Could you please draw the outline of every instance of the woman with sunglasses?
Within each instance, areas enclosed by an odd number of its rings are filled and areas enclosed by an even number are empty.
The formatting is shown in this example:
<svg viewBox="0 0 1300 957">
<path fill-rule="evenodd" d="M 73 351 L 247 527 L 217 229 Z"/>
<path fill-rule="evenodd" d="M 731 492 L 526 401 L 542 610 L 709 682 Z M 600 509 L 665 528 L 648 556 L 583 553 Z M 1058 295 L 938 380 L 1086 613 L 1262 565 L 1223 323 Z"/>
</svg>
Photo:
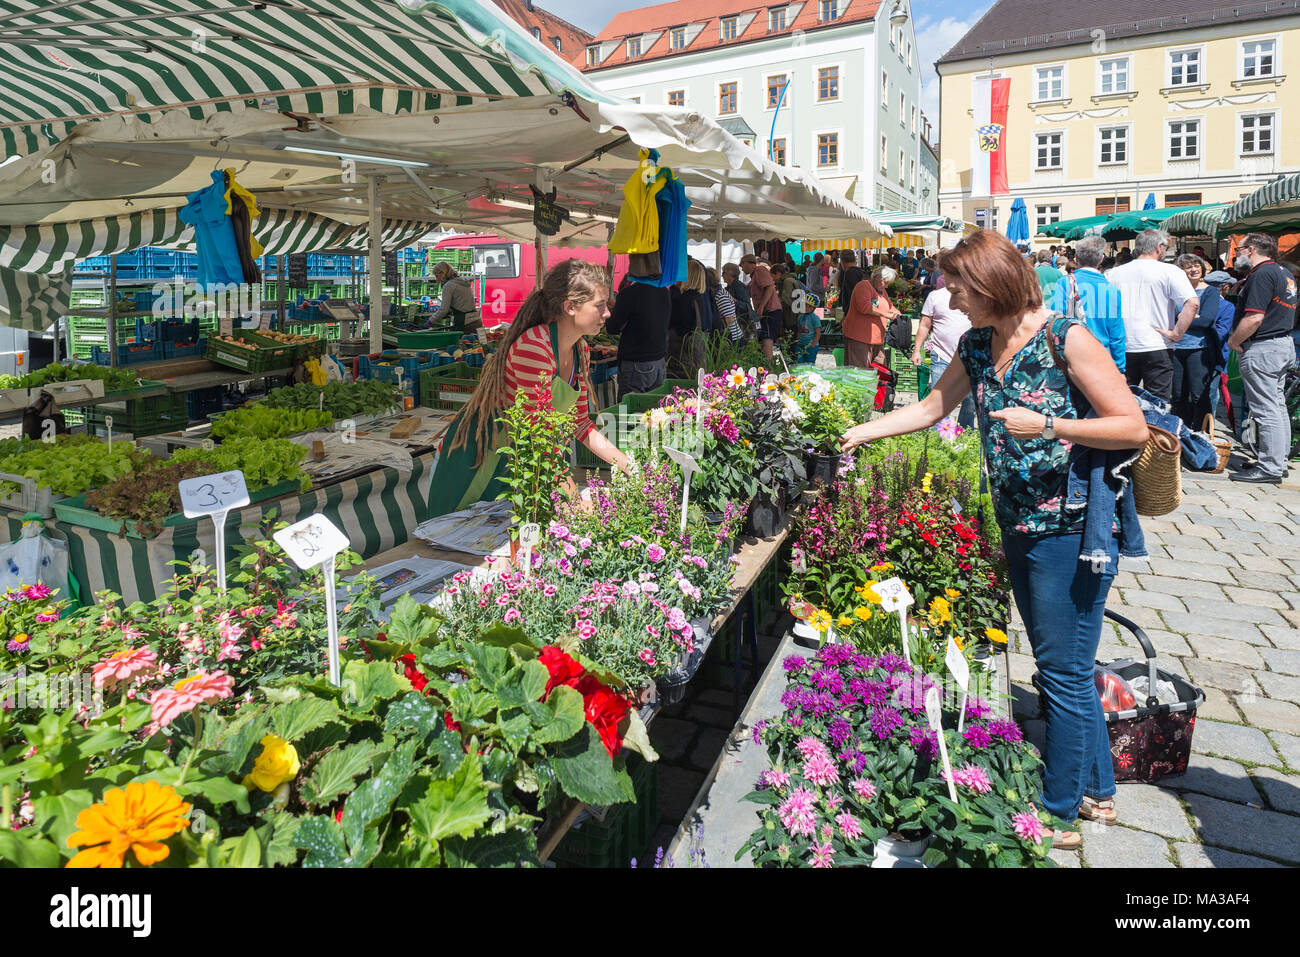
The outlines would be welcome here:
<svg viewBox="0 0 1300 957">
<path fill-rule="evenodd" d="M 994 231 L 979 231 L 939 258 L 953 308 L 964 311 L 973 326 L 959 341 L 957 354 L 927 398 L 845 432 L 844 452 L 871 441 L 932 427 L 973 392 L 997 519 L 1001 528 L 1013 593 L 1038 666 L 1046 719 L 1045 767 L 1041 806 L 1065 822 L 1081 816 L 1113 825 L 1115 785 L 1107 732 L 1092 673 L 1100 638 L 1105 600 L 1118 563 L 1119 540 L 1109 533 L 1102 562 L 1083 561 L 1087 504 L 1067 496 L 1072 449 L 1077 445 L 1100 450 L 1134 450 L 1147 442 L 1147 423 L 1109 353 L 1081 322 L 1046 310 L 1037 276 L 1008 240 Z M 1073 830 L 1053 832 L 1054 845 L 1071 850 L 1081 845 L 1081 835 Z"/>
</svg>

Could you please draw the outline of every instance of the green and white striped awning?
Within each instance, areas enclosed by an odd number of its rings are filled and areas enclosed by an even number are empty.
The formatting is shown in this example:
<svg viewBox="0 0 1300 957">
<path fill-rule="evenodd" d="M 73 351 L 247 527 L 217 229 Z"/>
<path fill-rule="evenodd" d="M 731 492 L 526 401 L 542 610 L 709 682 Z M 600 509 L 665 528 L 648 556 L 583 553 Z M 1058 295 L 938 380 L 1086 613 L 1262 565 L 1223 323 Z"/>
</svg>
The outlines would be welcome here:
<svg viewBox="0 0 1300 957">
<path fill-rule="evenodd" d="M 1300 229 L 1300 174 L 1291 174 L 1280 178 L 1247 195 L 1224 211 L 1219 229 L 1220 233 L 1242 233 L 1254 231 L 1280 232 Z"/>
<path fill-rule="evenodd" d="M 38 274 L 63 272 L 77 261 L 147 246 L 193 250 L 193 228 L 180 222 L 176 208 L 152 210 L 114 217 L 76 222 L 25 226 L 0 226 L 0 268 Z M 349 224 L 314 213 L 263 208 L 253 224 L 253 233 L 268 254 L 284 254 L 344 248 L 366 248 L 369 240 L 368 224 Z M 401 249 L 435 228 L 431 222 L 384 219 L 380 245 L 385 249 Z"/>
<path fill-rule="evenodd" d="M 524 49 L 515 31 L 501 30 L 501 11 L 494 17 L 476 0 L 266 0 L 84 0 L 0 0 L 0 140 L 7 155 L 26 155 L 56 144 L 87 121 L 129 117 L 155 123 L 165 111 L 180 109 L 197 121 L 218 113 L 253 110 L 320 115 L 342 115 L 367 111 L 388 114 L 428 111 L 490 99 L 560 92 L 555 75 L 571 88 L 571 70 L 561 63 L 528 64 L 509 48 Z"/>
<path fill-rule="evenodd" d="M 1222 203 L 1189 210 L 1175 214 L 1162 224 L 1161 228 L 1172 235 L 1179 236 L 1197 235 L 1206 236 L 1216 236 L 1223 214 L 1230 204 Z"/>
<path fill-rule="evenodd" d="M 0 268 L 0 324 L 39 332 L 49 328 L 58 318 L 66 313 L 70 305 L 72 284 L 71 275 L 51 276 Z"/>
</svg>

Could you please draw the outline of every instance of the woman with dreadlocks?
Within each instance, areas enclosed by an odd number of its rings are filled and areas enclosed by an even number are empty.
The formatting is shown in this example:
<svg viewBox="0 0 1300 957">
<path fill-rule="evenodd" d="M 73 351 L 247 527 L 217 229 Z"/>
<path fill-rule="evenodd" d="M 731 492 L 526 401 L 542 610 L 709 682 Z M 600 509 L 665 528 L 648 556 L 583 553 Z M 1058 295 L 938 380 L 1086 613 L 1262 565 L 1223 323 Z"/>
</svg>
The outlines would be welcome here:
<svg viewBox="0 0 1300 957">
<path fill-rule="evenodd" d="M 594 428 L 592 417 L 589 348 L 585 337 L 598 335 L 608 318 L 609 276 L 603 268 L 575 258 L 555 266 L 547 274 L 541 289 L 533 292 L 524 303 L 496 352 L 487 359 L 479 386 L 448 429 L 431 487 L 430 513 L 431 517 L 466 508 L 478 501 L 495 499 L 505 488 L 499 480 L 504 473 L 506 460 L 498 452 L 506 436 L 497 420 L 514 401 L 519 388 L 535 388 L 542 380 L 550 383 L 554 408 L 560 411 L 579 409 L 575 437 L 601 460 L 626 470 L 629 460 L 606 436 Z"/>
</svg>

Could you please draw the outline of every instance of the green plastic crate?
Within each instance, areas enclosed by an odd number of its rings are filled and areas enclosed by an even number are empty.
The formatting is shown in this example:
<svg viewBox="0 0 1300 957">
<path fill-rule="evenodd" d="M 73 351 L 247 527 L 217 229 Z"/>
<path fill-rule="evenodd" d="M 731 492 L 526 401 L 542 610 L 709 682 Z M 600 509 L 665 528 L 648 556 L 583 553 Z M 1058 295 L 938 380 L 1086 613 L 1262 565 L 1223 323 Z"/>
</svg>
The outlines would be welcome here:
<svg viewBox="0 0 1300 957">
<path fill-rule="evenodd" d="M 439 349 L 457 345 L 461 339 L 464 333 L 453 330 L 448 331 L 438 330 L 416 331 L 406 331 L 392 327 L 385 327 L 383 336 L 395 338 L 398 349 Z"/>
<path fill-rule="evenodd" d="M 473 249 L 468 247 L 440 249 L 431 249 L 427 251 L 426 257 L 427 265 L 431 269 L 434 264 L 440 262 L 446 262 L 450 264 L 459 272 L 471 269 L 473 265 Z"/>
<path fill-rule="evenodd" d="M 628 769 L 636 796 L 636 803 L 614 805 L 609 808 L 603 821 L 590 817 L 568 832 L 549 858 L 549 862 L 561 867 L 606 868 L 627 868 L 633 858 L 643 859 L 652 850 L 648 846 L 658 822 L 658 763 L 646 762 L 635 754 L 628 758 Z"/>
<path fill-rule="evenodd" d="M 318 336 L 314 341 L 287 346 L 292 352 L 293 362 L 302 362 L 309 358 L 322 356 L 326 350 L 326 341 Z M 247 334 L 244 338 L 270 348 L 285 348 L 287 345 L 272 338 L 260 334 L 252 330 L 244 330 Z M 308 335 L 304 332 L 297 332 L 298 335 Z"/>
<path fill-rule="evenodd" d="M 107 417 L 112 416 L 114 433 L 127 433 L 137 436 L 151 435 L 186 428 L 190 422 L 184 393 L 129 400 L 119 403 L 87 406 L 85 423 L 90 431 L 95 432 L 107 428 Z"/>
<path fill-rule="evenodd" d="M 601 419 L 607 415 L 614 416 L 616 425 L 622 408 L 627 416 L 638 416 L 659 406 L 669 394 L 653 391 L 649 393 L 632 393 L 625 395 L 620 402 L 602 409 L 598 414 L 596 422 L 597 428 L 601 428 Z M 607 464 L 596 456 L 583 443 L 575 443 L 576 449 L 575 468 L 583 470 L 607 468 Z M 621 430 L 616 430 L 614 436 L 616 447 L 623 437 Z"/>
<path fill-rule="evenodd" d="M 421 371 L 419 381 L 421 404 L 427 407 L 442 409 L 458 409 L 466 403 L 478 385 L 483 373 L 482 367 L 471 367 L 462 361 Z"/>
<path fill-rule="evenodd" d="M 286 345 L 262 347 L 261 342 L 267 342 L 248 330 L 234 330 L 234 338 L 250 342 L 259 347 L 250 350 L 227 343 L 215 337 L 208 338 L 205 358 L 215 363 L 245 372 L 256 373 L 288 367 L 294 364 L 295 347 Z"/>
</svg>

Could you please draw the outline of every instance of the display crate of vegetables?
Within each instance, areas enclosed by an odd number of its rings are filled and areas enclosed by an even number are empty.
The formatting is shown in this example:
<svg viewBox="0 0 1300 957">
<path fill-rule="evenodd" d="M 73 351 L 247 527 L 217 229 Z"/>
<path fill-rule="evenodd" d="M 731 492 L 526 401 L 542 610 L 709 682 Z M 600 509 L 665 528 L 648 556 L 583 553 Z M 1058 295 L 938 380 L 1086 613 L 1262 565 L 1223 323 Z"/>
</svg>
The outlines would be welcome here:
<svg viewBox="0 0 1300 957">
<path fill-rule="evenodd" d="M 245 372 L 258 373 L 291 366 L 294 361 L 294 346 L 285 344 L 277 345 L 266 345 L 258 341 L 254 334 L 246 330 L 236 330 L 230 335 L 215 335 L 208 338 L 206 356 L 210 361 Z"/>
<path fill-rule="evenodd" d="M 322 337 L 268 330 L 259 330 L 246 332 L 250 340 L 269 347 L 279 347 L 288 346 L 292 348 L 294 362 L 300 362 L 312 357 L 321 357 L 326 351 L 326 342 Z"/>
<path fill-rule="evenodd" d="M 185 479 L 237 469 L 244 473 L 251 505 L 307 489 L 310 480 L 300 468 L 307 449 L 283 439 L 236 438 L 213 449 L 187 449 L 176 452 L 170 460 L 145 458 L 138 469 L 92 492 L 56 502 L 53 510 L 59 521 L 143 539 L 154 537 L 164 528 L 195 520 L 183 517 L 177 484 Z"/>
<path fill-rule="evenodd" d="M 268 406 L 263 403 L 254 403 L 225 413 L 214 419 L 210 433 L 212 438 L 220 441 L 241 437 L 261 439 L 273 439 L 312 431 L 332 424 L 335 416 L 330 411 L 311 408 L 282 409 Z"/>
<path fill-rule="evenodd" d="M 323 409 L 333 415 L 335 419 L 357 419 L 364 416 L 380 417 L 402 410 L 402 393 L 391 383 L 374 380 L 363 380 L 355 383 L 329 382 L 322 386 L 305 382 L 272 390 L 260 404 L 271 408 L 288 409 Z"/>
<path fill-rule="evenodd" d="M 106 429 L 111 416 L 113 433 L 126 433 L 136 436 L 146 436 L 188 427 L 189 420 L 186 402 L 184 394 L 170 394 L 161 396 L 130 400 L 112 404 L 99 404 L 88 407 L 86 411 L 86 424 L 91 429 Z"/>
<path fill-rule="evenodd" d="M 115 443 L 112 448 L 88 436 L 61 435 L 52 442 L 15 438 L 0 442 L 0 507 L 24 513 L 34 512 L 44 517 L 51 516 L 53 505 L 63 498 L 76 495 L 132 472 L 138 463 L 149 457 L 126 442 Z"/>
</svg>

